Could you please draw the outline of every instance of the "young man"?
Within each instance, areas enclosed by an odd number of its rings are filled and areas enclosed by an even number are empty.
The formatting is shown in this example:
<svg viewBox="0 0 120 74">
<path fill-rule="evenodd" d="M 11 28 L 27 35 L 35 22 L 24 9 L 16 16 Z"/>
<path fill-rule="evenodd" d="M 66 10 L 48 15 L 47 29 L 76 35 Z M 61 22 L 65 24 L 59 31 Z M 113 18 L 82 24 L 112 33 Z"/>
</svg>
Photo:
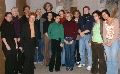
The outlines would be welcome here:
<svg viewBox="0 0 120 74">
<path fill-rule="evenodd" d="M 85 66 L 85 62 L 86 58 L 85 51 L 87 48 L 88 60 L 88 65 L 87 70 L 91 70 L 92 66 L 92 53 L 91 48 L 88 44 L 88 43 L 90 36 L 93 25 L 94 20 L 92 16 L 91 16 L 89 12 L 90 12 L 90 8 L 87 6 L 86 5 L 83 9 L 83 16 L 79 19 L 78 24 L 79 30 L 78 30 L 80 35 L 79 44 L 79 48 L 80 56 L 81 60 L 79 65 L 78 66 L 78 67 L 82 67 Z"/>
<path fill-rule="evenodd" d="M 61 59 L 61 52 L 62 48 L 60 47 L 63 47 L 64 37 L 64 30 L 62 24 L 58 23 L 60 22 L 60 16 L 58 15 L 56 15 L 54 19 L 55 19 L 55 22 L 51 23 L 49 27 L 48 28 L 48 33 L 49 37 L 51 40 L 51 44 L 52 54 L 49 65 L 49 71 L 52 72 L 53 72 L 54 65 L 55 63 L 55 69 L 56 73 L 58 71 L 60 71 L 60 67 L 61 63 L 60 65 Z M 55 57 L 56 59 L 56 64 L 55 61 Z"/>
</svg>

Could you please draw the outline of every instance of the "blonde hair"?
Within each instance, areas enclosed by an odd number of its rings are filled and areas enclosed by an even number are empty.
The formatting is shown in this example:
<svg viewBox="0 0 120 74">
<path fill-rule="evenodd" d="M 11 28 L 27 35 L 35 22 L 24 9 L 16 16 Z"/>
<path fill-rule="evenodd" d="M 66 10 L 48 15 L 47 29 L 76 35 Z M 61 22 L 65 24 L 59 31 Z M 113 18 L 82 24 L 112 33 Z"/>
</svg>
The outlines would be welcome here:
<svg viewBox="0 0 120 74">
<path fill-rule="evenodd" d="M 18 18 L 19 16 L 18 8 L 17 7 L 13 7 L 11 10 L 12 15 L 14 16 L 14 11 L 17 10 L 17 14 Z"/>
<path fill-rule="evenodd" d="M 73 15 L 71 12 L 67 12 L 66 15 L 69 14 L 71 17 L 72 19 Z"/>
</svg>

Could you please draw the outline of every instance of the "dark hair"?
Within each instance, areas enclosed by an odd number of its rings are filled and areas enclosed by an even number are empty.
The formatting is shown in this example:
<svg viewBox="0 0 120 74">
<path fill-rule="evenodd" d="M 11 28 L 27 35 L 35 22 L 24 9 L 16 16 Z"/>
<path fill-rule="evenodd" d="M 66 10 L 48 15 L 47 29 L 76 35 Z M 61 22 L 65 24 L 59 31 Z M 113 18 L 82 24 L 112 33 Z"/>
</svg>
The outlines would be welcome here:
<svg viewBox="0 0 120 74">
<path fill-rule="evenodd" d="M 90 9 L 90 7 L 88 6 L 87 6 L 83 7 L 83 9 L 84 11 L 84 8 L 88 8 L 89 11 Z"/>
<path fill-rule="evenodd" d="M 12 13 L 10 12 L 6 12 L 3 20 L 2 23 L 6 23 L 8 21 L 4 18 L 9 14 L 11 14 L 12 16 Z M 10 23 L 13 24 L 13 23 L 12 19 Z"/>
<path fill-rule="evenodd" d="M 52 11 L 53 6 L 50 2 L 46 2 L 43 7 L 46 12 L 47 10 L 46 9 L 46 5 L 49 4 L 51 8 Z"/>
<path fill-rule="evenodd" d="M 93 15 L 94 14 L 98 14 L 96 15 L 100 16 L 100 20 L 101 18 L 101 12 L 99 10 L 95 10 L 92 14 Z"/>
<path fill-rule="evenodd" d="M 31 8 L 27 5 L 23 7 L 23 11 L 25 11 L 25 7 L 26 9 L 28 6 L 29 10 Z"/>
<path fill-rule="evenodd" d="M 53 17 L 56 18 L 57 16 L 61 16 L 58 14 L 57 14 Z"/>
<path fill-rule="evenodd" d="M 79 14 L 79 19 L 81 16 L 81 14 L 79 10 L 75 10 L 73 14 L 74 15 L 76 14 L 74 13 L 78 12 Z M 73 15 L 73 19 L 75 19 L 75 16 L 74 17 Z"/>
<path fill-rule="evenodd" d="M 63 12 L 64 15 L 65 13 L 65 11 L 64 10 L 60 10 L 59 12 Z"/>
<path fill-rule="evenodd" d="M 110 14 L 108 10 L 106 9 L 105 9 L 101 11 L 101 15 L 104 11 L 107 15 L 108 13 L 109 18 L 110 16 Z M 104 20 L 105 20 L 103 17 L 101 18 Z"/>
</svg>

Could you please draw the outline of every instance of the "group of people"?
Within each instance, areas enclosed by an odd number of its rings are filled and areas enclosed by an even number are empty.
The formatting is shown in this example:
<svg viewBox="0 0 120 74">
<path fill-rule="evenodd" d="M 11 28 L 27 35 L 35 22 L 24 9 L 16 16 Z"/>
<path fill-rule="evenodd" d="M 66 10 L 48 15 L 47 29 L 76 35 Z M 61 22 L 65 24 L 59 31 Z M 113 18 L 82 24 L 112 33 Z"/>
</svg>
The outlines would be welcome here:
<svg viewBox="0 0 120 74">
<path fill-rule="evenodd" d="M 119 32 L 119 22 L 117 18 L 114 18 L 110 16 L 110 14 L 107 9 L 102 10 L 101 12 L 98 10 L 94 11 L 91 16 L 90 13 L 90 8 L 87 6 L 83 7 L 83 13 L 82 17 L 81 14 L 79 10 L 77 10 L 73 13 L 68 12 L 64 10 L 60 10 L 58 14 L 52 12 L 52 8 L 53 8 L 52 4 L 48 2 L 46 2 L 43 7 L 46 12 L 43 15 L 41 9 L 37 9 L 35 13 L 34 12 L 30 12 L 30 8 L 29 6 L 25 6 L 24 5 L 23 10 L 25 14 L 21 17 L 19 17 L 18 7 L 13 7 L 10 12 L 6 12 L 5 15 L 4 19 L 1 25 L 2 50 L 3 50 L 6 59 L 5 64 L 5 74 L 18 74 L 18 72 L 24 74 L 34 74 L 34 71 L 36 63 L 40 63 L 42 65 L 46 65 L 44 66 L 49 67 L 49 72 L 53 72 L 54 67 L 56 72 L 60 71 L 60 67 L 62 66 L 66 66 L 66 70 L 68 71 L 72 71 L 76 62 L 78 68 L 84 67 L 86 64 L 86 58 L 88 62 L 86 69 L 92 73 L 93 74 L 118 74 L 118 62 L 119 42 L 118 38 Z"/>
</svg>

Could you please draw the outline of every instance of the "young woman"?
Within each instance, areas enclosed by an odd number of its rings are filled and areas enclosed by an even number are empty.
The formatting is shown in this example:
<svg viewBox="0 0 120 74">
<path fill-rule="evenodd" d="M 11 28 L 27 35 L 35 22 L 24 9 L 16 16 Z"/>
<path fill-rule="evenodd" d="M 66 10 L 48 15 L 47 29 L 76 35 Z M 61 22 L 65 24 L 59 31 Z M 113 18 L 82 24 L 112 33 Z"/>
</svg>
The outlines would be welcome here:
<svg viewBox="0 0 120 74">
<path fill-rule="evenodd" d="M 60 65 L 61 59 L 61 47 L 63 47 L 64 37 L 64 30 L 62 24 L 59 23 L 60 19 L 60 16 L 56 14 L 55 19 L 54 17 L 55 21 L 56 22 L 51 23 L 48 29 L 48 33 L 49 37 L 51 40 L 51 44 L 52 54 L 49 65 L 49 71 L 52 72 L 53 72 L 54 64 L 55 64 L 55 72 L 56 71 L 60 71 L 60 67 L 61 63 Z M 56 63 L 55 63 L 55 59 L 56 59 Z"/>
<path fill-rule="evenodd" d="M 43 25 L 43 21 L 42 20 L 44 19 L 41 18 L 42 12 L 42 10 L 41 9 L 37 9 L 36 12 L 37 18 L 36 16 L 35 23 L 36 27 L 37 25 L 38 33 L 38 40 L 39 44 L 38 49 L 35 50 L 34 59 L 34 63 L 37 64 L 35 63 L 40 63 L 42 66 L 44 57 L 43 54 L 43 44 L 44 46 L 43 41 L 43 37 L 41 36 L 42 34 L 41 29 L 42 29 L 44 28 L 40 26 Z M 42 24 L 41 25 L 41 23 L 42 23 Z M 38 53 L 38 54 L 37 55 L 37 53 Z"/>
<path fill-rule="evenodd" d="M 36 16 L 36 14 L 32 12 L 29 14 L 29 22 L 25 23 L 23 27 L 21 28 L 20 43 L 20 47 L 19 47 L 21 50 L 21 52 L 23 48 L 24 50 L 25 60 L 23 68 L 23 70 L 22 74 L 34 74 L 34 50 L 37 49 L 38 49 L 38 35 L 37 31 L 38 33 L 36 25 L 34 23 Z"/>
<path fill-rule="evenodd" d="M 14 74 L 15 62 L 17 54 L 17 50 L 16 49 L 18 48 L 16 35 L 15 30 L 12 19 L 12 13 L 10 12 L 6 12 L 5 15 L 4 19 L 1 26 L 1 31 L 2 45 L 2 49 L 4 53 L 6 59 L 5 62 L 5 74 Z"/>
<path fill-rule="evenodd" d="M 74 16 L 72 14 L 68 12 L 66 15 L 66 20 L 63 24 L 64 28 L 64 36 L 65 34 L 64 39 L 65 37 L 64 41 L 65 55 L 65 60 L 66 64 L 65 62 L 66 68 L 67 72 L 68 70 L 72 71 L 74 66 L 75 60 L 75 41 L 77 37 L 78 31 L 78 27 L 76 22 L 72 20 L 72 16 Z"/>
<path fill-rule="evenodd" d="M 75 48 L 75 57 L 76 65 L 79 65 L 80 63 L 80 59 L 79 46 L 79 34 L 78 34 L 76 39 Z M 78 10 L 77 9 L 74 13 L 73 20 L 74 18 L 74 20 L 77 24 L 78 26 L 78 21 L 81 15 L 80 11 Z"/>
<path fill-rule="evenodd" d="M 93 74 L 98 74 L 96 73 L 102 74 L 106 74 L 106 64 L 104 54 L 103 38 L 103 21 L 101 19 L 101 12 L 97 10 L 93 12 L 92 15 L 94 17 L 95 21 L 93 24 L 93 28 L 91 32 L 90 40 L 89 41 L 89 45 L 91 46 L 92 50 L 92 62 L 93 60 L 91 72 Z M 99 68 L 98 66 L 99 64 Z"/>
<path fill-rule="evenodd" d="M 119 33 L 119 20 L 116 18 L 114 18 L 110 17 L 110 14 L 107 9 L 106 9 L 102 11 L 102 16 L 105 21 L 104 20 L 103 27 L 103 38 L 105 51 L 107 58 L 106 62 L 107 64 L 107 73 L 105 74 L 118 74 L 118 59 L 119 45 L 118 37 Z"/>
<path fill-rule="evenodd" d="M 53 23 L 52 17 L 53 17 L 51 12 L 49 12 L 47 16 L 49 18 L 43 23 L 43 27 L 44 41 L 44 63 L 47 67 L 49 64 L 49 63 L 51 55 L 50 42 L 50 40 L 48 34 L 48 28 L 51 23 Z"/>
</svg>

